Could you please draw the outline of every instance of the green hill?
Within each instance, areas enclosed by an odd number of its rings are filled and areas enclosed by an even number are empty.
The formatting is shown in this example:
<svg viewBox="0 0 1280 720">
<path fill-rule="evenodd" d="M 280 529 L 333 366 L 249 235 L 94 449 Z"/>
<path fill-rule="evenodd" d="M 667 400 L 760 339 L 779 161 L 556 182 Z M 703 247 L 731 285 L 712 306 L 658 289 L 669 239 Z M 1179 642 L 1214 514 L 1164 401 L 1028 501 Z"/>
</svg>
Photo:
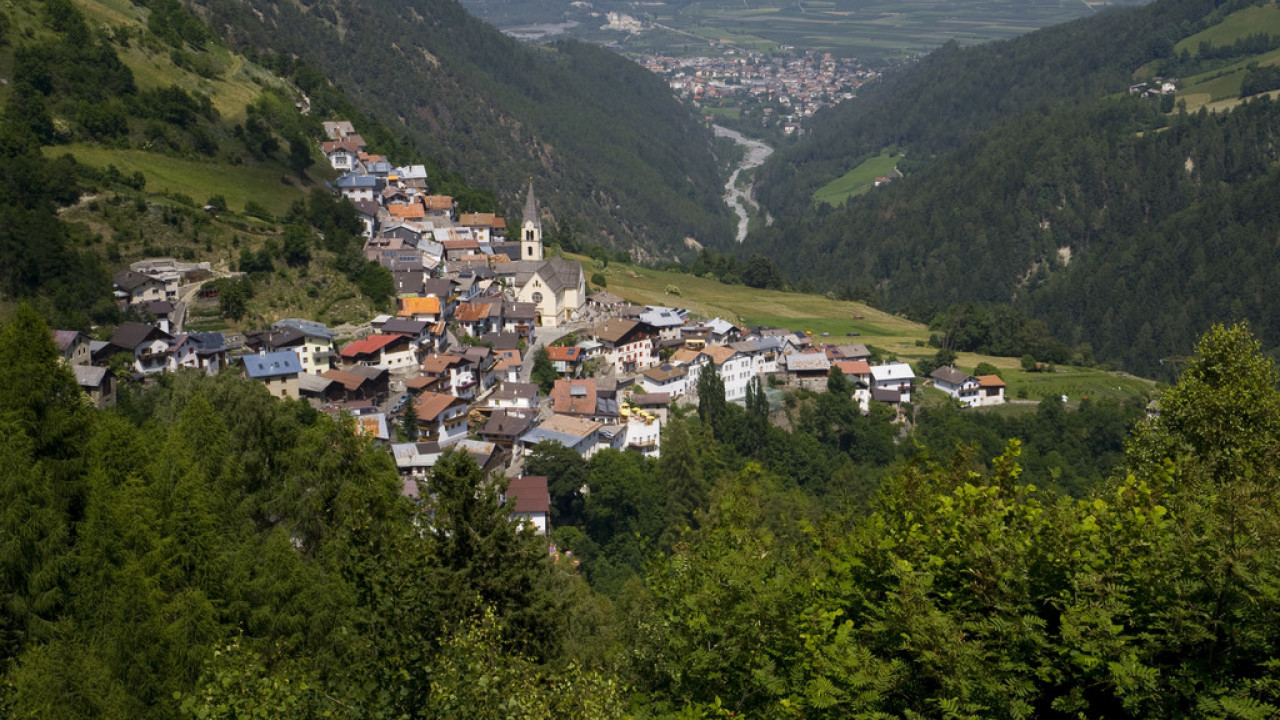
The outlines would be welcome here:
<svg viewBox="0 0 1280 720">
<path fill-rule="evenodd" d="M 1046 324 L 1079 357 L 1090 355 L 1136 372 L 1168 375 L 1173 368 L 1161 360 L 1187 354 L 1193 337 L 1224 318 L 1248 319 L 1269 347 L 1280 347 L 1280 331 L 1268 293 L 1280 212 L 1273 200 L 1280 161 L 1275 151 L 1280 112 L 1269 97 L 1268 66 L 1280 39 L 1265 32 L 1272 3 L 1160 1 L 1144 8 L 1111 12 L 1014 41 L 969 49 L 948 48 L 819 119 L 812 134 L 761 169 L 760 200 L 778 221 L 749 238 L 745 250 L 769 255 L 786 275 L 847 296 L 872 298 L 884 308 L 925 320 L 965 303 L 1008 305 Z M 839 209 L 814 207 L 813 191 L 890 146 L 902 151 L 905 180 L 852 199 Z M 1142 99 L 1125 91 L 1132 82 L 1169 69 L 1218 62 L 1216 89 L 1204 91 L 1200 75 L 1182 81 L 1177 95 Z M 1235 100 L 1250 87 L 1263 89 L 1230 112 L 1183 114 L 1176 106 L 1200 92 Z M 1217 38 L 1194 58 L 1173 48 L 1185 37 Z M 1241 36 L 1240 14 L 1255 20 L 1256 33 Z"/>
<path fill-rule="evenodd" d="M 374 1 L 353 5 L 326 0 L 305 4 L 259 1 L 202 0 L 196 7 L 230 44 L 292 77 L 308 93 L 334 82 L 378 119 L 475 185 L 495 189 L 500 209 L 517 210 L 530 177 L 534 179 L 547 212 L 565 228 L 578 224 L 591 241 L 653 257 L 672 257 L 685 250 L 686 236 L 714 246 L 730 243 L 730 215 L 722 200 L 710 132 L 676 101 L 662 80 L 606 49 L 569 41 L 539 48 L 523 45 L 467 14 L 459 5 L 444 0 Z M 299 58 L 319 72 L 297 76 L 286 58 Z"/>
</svg>

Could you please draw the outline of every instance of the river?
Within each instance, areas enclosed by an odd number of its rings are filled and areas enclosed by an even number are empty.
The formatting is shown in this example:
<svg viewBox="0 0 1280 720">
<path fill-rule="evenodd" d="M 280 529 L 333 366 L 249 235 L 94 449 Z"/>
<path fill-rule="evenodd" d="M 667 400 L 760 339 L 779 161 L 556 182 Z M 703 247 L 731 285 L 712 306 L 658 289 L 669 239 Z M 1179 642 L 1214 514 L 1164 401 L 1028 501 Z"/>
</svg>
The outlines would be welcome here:
<svg viewBox="0 0 1280 720">
<path fill-rule="evenodd" d="M 762 165 L 773 152 L 773 148 L 762 142 L 748 138 L 736 131 L 717 125 L 713 125 L 714 134 L 719 137 L 727 137 L 745 148 L 745 155 L 726 183 L 725 202 L 732 208 L 739 219 L 736 240 L 741 243 L 745 240 L 748 231 L 749 217 L 747 210 L 748 203 L 758 210 L 759 206 L 750 196 L 750 184 L 745 189 L 738 186 L 738 180 L 742 172 Z"/>
</svg>

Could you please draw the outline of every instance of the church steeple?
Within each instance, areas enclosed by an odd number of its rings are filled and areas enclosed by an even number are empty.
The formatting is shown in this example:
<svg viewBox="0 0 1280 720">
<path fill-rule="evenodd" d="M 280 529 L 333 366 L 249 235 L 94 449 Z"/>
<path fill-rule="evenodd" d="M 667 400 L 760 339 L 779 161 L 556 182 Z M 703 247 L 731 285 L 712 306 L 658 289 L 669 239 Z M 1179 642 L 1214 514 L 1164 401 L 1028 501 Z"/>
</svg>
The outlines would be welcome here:
<svg viewBox="0 0 1280 720">
<path fill-rule="evenodd" d="M 543 260 L 542 230 L 538 204 L 534 194 L 532 177 L 530 180 L 522 221 L 521 238 L 521 260 Z"/>
</svg>

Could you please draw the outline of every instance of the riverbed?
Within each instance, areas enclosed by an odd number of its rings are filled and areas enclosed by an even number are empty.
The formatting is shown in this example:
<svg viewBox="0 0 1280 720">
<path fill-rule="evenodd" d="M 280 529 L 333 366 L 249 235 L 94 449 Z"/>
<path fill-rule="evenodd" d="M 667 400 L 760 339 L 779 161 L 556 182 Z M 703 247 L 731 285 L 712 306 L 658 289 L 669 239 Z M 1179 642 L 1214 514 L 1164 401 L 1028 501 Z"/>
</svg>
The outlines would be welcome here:
<svg viewBox="0 0 1280 720">
<path fill-rule="evenodd" d="M 729 138 L 745 148 L 744 156 L 730 177 L 725 187 L 725 202 L 732 208 L 739 219 L 736 240 L 741 243 L 745 240 L 748 231 L 749 217 L 747 209 L 748 204 L 758 210 L 759 206 L 750 195 L 751 187 L 749 183 L 745 188 L 739 187 L 738 181 L 742 172 L 762 165 L 773 152 L 773 148 L 760 141 L 751 139 L 734 130 L 713 124 L 713 130 L 716 136 Z"/>
</svg>

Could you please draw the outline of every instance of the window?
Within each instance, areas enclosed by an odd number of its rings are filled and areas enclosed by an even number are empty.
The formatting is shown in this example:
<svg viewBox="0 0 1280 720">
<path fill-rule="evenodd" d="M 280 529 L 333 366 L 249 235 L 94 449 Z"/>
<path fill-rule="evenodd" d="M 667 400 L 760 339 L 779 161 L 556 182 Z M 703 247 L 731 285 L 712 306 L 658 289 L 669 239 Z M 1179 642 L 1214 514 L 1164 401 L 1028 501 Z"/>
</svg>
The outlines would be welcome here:
<svg viewBox="0 0 1280 720">
<path fill-rule="evenodd" d="M 533 302 L 539 304 L 543 301 L 543 297 L 542 293 L 538 292 L 534 292 L 531 297 Z"/>
</svg>

